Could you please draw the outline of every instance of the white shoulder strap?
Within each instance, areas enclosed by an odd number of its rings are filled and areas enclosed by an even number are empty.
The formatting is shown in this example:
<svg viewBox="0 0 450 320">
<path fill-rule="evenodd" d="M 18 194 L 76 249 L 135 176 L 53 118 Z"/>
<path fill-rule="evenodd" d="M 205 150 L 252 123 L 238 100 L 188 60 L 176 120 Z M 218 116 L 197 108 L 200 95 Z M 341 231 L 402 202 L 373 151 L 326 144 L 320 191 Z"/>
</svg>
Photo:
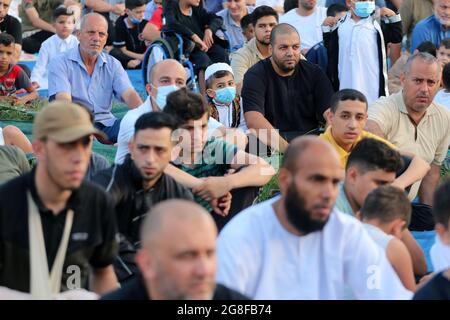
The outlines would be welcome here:
<svg viewBox="0 0 450 320">
<path fill-rule="evenodd" d="M 73 222 L 73 211 L 69 209 L 66 216 L 65 225 L 62 237 L 52 269 L 50 276 L 49 270 L 40 214 L 36 205 L 29 191 L 27 194 L 28 206 L 28 219 L 29 225 L 28 229 L 29 235 L 30 265 L 30 292 L 33 299 L 51 299 L 53 295 L 60 292 L 63 265 L 65 258 L 71 229 Z"/>
</svg>

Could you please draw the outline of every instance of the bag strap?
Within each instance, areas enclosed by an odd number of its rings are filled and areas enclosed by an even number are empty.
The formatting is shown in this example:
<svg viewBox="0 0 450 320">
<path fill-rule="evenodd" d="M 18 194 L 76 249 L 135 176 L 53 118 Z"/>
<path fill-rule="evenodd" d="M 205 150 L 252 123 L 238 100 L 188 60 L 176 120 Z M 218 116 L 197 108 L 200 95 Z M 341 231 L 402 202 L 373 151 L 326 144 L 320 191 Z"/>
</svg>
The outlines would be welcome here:
<svg viewBox="0 0 450 320">
<path fill-rule="evenodd" d="M 52 268 L 49 276 L 49 271 L 41 218 L 37 207 L 29 191 L 27 192 L 28 208 L 28 220 L 29 224 L 28 228 L 29 236 L 30 260 L 30 292 L 33 299 L 51 299 L 53 295 L 60 292 L 62 276 L 62 271 L 68 245 L 71 228 L 72 228 L 74 211 L 70 209 L 67 212 L 63 234 Z"/>
</svg>

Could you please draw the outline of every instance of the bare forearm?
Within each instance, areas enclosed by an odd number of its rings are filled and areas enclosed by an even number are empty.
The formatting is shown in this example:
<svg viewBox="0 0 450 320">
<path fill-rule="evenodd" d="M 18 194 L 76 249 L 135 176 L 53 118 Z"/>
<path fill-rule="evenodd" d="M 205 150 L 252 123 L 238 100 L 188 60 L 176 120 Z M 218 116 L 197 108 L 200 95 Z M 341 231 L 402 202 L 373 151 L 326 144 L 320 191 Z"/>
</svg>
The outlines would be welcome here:
<svg viewBox="0 0 450 320">
<path fill-rule="evenodd" d="M 372 120 L 368 120 L 366 125 L 365 130 L 370 132 L 383 138 L 386 139 L 386 137 L 385 135 L 378 124 L 374 121 Z"/>
<path fill-rule="evenodd" d="M 418 156 L 413 156 L 412 160 L 409 166 L 405 172 L 400 176 L 395 181 L 405 188 L 420 180 L 426 176 L 430 169 L 430 165 L 424 160 Z"/>
<path fill-rule="evenodd" d="M 194 188 L 199 186 L 202 184 L 202 180 L 195 177 L 179 169 L 171 164 L 169 164 L 164 171 L 165 173 L 169 175 L 179 183 L 188 188 Z"/>
<path fill-rule="evenodd" d="M 144 55 L 143 54 L 139 54 L 126 49 L 126 47 L 122 47 L 124 48 L 121 48 L 122 53 L 123 53 L 129 57 L 135 59 L 142 61 L 144 57 Z"/>
<path fill-rule="evenodd" d="M 440 174 L 440 166 L 433 164 L 432 163 L 430 171 L 427 174 L 422 181 L 419 191 L 419 197 L 421 202 L 432 206 L 433 200 L 433 196 L 435 189 L 436 189 L 439 182 Z"/>
<path fill-rule="evenodd" d="M 407 248 L 412 260 L 414 273 L 416 275 L 422 275 L 426 274 L 427 270 L 427 265 L 424 253 L 423 251 L 408 229 L 403 232 L 401 240 Z"/>
<path fill-rule="evenodd" d="M 86 0 L 86 7 L 98 12 L 108 12 L 112 11 L 112 5 L 104 1 L 100 0 Z"/>
<path fill-rule="evenodd" d="M 284 152 L 288 146 L 288 142 L 281 137 L 278 132 L 262 114 L 258 112 L 251 111 L 245 113 L 245 117 L 248 127 L 254 135 L 255 134 L 258 138 L 258 139 L 268 146 L 277 151 Z"/>
<path fill-rule="evenodd" d="M 122 97 L 126 104 L 128 105 L 129 109 L 133 109 L 139 106 L 143 103 L 142 100 L 138 94 L 134 89 L 130 88 L 124 93 Z"/>
<path fill-rule="evenodd" d="M 275 173 L 272 167 L 266 163 L 267 164 L 258 164 L 250 165 L 244 168 L 238 172 L 224 177 L 229 180 L 230 190 L 244 187 L 255 186 L 262 186 L 269 182 L 271 178 Z"/>
<path fill-rule="evenodd" d="M 38 98 L 39 97 L 39 93 L 38 95 L 37 91 L 34 91 L 30 93 L 29 94 L 24 96 L 20 98 L 20 103 L 23 104 L 27 103 L 28 102 Z"/>
</svg>

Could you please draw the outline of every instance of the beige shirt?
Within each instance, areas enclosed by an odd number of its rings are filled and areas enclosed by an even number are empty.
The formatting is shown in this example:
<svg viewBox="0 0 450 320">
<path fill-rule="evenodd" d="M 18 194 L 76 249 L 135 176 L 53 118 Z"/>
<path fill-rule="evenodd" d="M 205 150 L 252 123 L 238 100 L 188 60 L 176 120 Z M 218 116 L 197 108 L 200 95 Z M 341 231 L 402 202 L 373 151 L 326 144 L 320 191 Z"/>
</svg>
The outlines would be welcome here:
<svg viewBox="0 0 450 320">
<path fill-rule="evenodd" d="M 421 157 L 427 162 L 431 164 L 441 165 L 445 158 L 447 153 L 450 141 L 450 112 L 444 107 L 433 102 L 428 108 L 424 117 L 416 127 L 409 118 L 403 98 L 403 92 L 401 91 L 388 97 L 383 97 L 377 100 L 369 109 L 369 120 L 373 120 L 377 123 L 384 134 L 387 140 L 394 144 L 400 151 L 413 153 Z M 421 181 L 412 185 L 408 196 L 411 200 L 416 197 Z"/>
<path fill-rule="evenodd" d="M 260 52 L 257 47 L 255 38 L 253 38 L 241 48 L 237 51 L 231 55 L 231 65 L 234 75 L 235 83 L 237 84 L 242 83 L 244 76 L 248 69 L 258 62 L 264 59 L 263 55 Z"/>
<path fill-rule="evenodd" d="M 409 118 L 403 98 L 403 92 L 401 91 L 387 98 L 383 97 L 376 101 L 369 109 L 369 119 L 374 121 L 379 125 L 387 140 L 394 144 L 399 150 L 413 153 L 420 156 L 426 161 L 431 164 L 441 165 L 446 156 L 450 141 L 450 112 L 444 107 L 433 102 L 428 108 L 424 117 L 416 127 Z"/>
</svg>

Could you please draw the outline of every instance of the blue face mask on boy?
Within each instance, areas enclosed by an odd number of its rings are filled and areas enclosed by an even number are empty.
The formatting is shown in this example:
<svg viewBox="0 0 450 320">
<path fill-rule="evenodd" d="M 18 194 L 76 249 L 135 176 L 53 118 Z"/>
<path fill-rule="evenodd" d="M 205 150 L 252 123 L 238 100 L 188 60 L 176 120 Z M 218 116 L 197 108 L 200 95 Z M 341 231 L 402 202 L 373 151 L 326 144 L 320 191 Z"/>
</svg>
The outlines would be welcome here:
<svg viewBox="0 0 450 320">
<path fill-rule="evenodd" d="M 215 103 L 230 104 L 234 99 L 236 95 L 236 89 L 237 88 L 229 86 L 231 87 L 226 87 L 215 91 L 216 95 L 217 96 L 213 99 Z"/>
<path fill-rule="evenodd" d="M 373 1 L 357 1 L 359 2 L 355 2 L 355 8 L 354 12 L 357 16 L 362 18 L 366 18 L 372 14 L 374 12 L 375 8 L 375 2 Z"/>
<path fill-rule="evenodd" d="M 138 25 L 140 24 L 142 20 L 134 17 L 133 16 L 129 16 L 130 20 L 134 25 Z"/>
</svg>

